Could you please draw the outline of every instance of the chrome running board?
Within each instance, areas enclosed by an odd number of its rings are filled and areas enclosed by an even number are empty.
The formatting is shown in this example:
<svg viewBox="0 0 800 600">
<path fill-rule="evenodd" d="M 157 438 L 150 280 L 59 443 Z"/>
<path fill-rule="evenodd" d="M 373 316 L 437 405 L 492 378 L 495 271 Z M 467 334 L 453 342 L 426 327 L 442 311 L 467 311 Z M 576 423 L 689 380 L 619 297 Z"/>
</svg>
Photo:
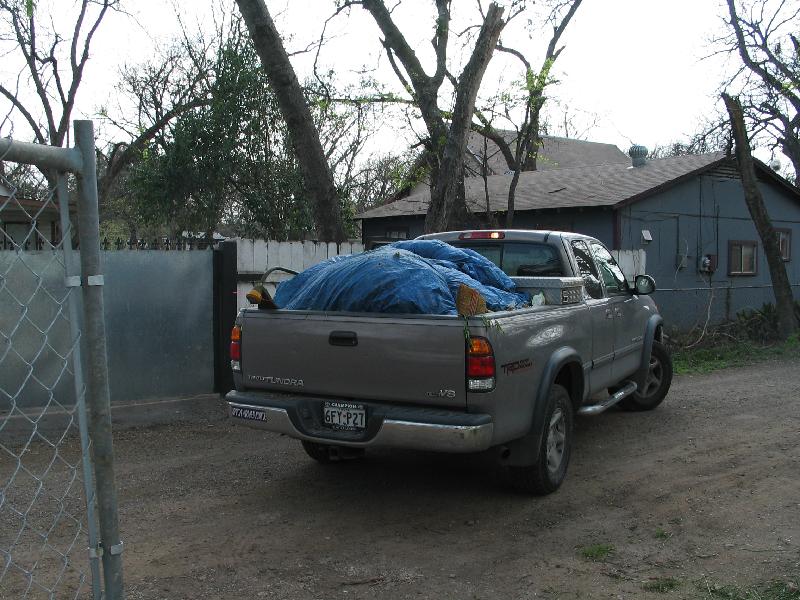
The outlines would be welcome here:
<svg viewBox="0 0 800 600">
<path fill-rule="evenodd" d="M 578 411 L 578 415 L 583 415 L 594 416 L 602 413 L 636 391 L 637 389 L 637 383 L 630 381 L 619 390 L 600 403 L 581 407 Z"/>
</svg>

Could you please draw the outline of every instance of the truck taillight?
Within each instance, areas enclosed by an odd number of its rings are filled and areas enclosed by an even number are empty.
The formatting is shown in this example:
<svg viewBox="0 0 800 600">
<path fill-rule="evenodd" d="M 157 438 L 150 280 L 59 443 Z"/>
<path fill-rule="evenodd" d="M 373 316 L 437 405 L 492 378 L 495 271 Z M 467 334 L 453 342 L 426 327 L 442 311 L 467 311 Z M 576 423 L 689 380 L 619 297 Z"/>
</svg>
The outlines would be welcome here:
<svg viewBox="0 0 800 600">
<path fill-rule="evenodd" d="M 467 345 L 466 368 L 467 386 L 469 391 L 491 391 L 495 385 L 495 363 L 492 346 L 486 338 L 478 337 L 471 337 Z"/>
<path fill-rule="evenodd" d="M 505 233 L 501 231 L 470 231 L 468 232 L 464 232 L 459 235 L 459 239 L 504 239 Z"/>
<path fill-rule="evenodd" d="M 232 328 L 231 335 L 230 348 L 229 352 L 231 361 L 231 367 L 233 371 L 241 371 L 241 367 L 240 363 L 241 359 L 241 327 L 237 325 Z"/>
</svg>

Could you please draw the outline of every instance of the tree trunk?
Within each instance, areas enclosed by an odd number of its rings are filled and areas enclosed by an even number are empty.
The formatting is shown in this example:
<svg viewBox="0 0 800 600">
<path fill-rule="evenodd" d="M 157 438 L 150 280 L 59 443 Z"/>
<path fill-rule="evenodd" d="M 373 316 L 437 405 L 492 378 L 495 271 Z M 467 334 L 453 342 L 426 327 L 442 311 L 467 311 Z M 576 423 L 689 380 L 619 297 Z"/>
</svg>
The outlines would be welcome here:
<svg viewBox="0 0 800 600">
<path fill-rule="evenodd" d="M 270 84 L 275 94 L 282 115 L 286 123 L 307 191 L 314 205 L 314 217 L 318 236 L 323 241 L 341 242 L 346 239 L 342 219 L 339 200 L 333 177 L 304 95 L 281 39 L 263 0 L 236 0 L 245 21 Z"/>
<path fill-rule="evenodd" d="M 756 175 L 748 138 L 744 123 L 743 111 L 740 102 L 723 92 L 722 96 L 730 117 L 733 134 L 736 145 L 736 155 L 743 186 L 745 200 L 761 241 L 768 264 L 775 297 L 778 322 L 778 334 L 781 339 L 785 339 L 798 331 L 798 322 L 794 315 L 794 302 L 792 290 L 780 252 L 778 239 L 765 206 L 763 197 L 757 185 Z"/>
<path fill-rule="evenodd" d="M 479 34 L 473 53 L 459 78 L 454 109 L 436 180 L 432 181 L 431 192 L 431 201 L 425 221 L 425 233 L 441 231 L 446 228 L 458 196 L 460 182 L 463 177 L 464 157 L 477 95 L 484 73 L 492 56 L 504 24 L 502 17 L 503 9 L 491 3 Z M 462 208 L 466 213 L 466 203 Z"/>
<path fill-rule="evenodd" d="M 515 214 L 515 193 L 518 183 L 520 175 L 520 170 L 518 169 L 513 172 L 512 179 L 509 186 L 506 219 L 505 227 L 509 229 L 513 228 L 513 222 Z"/>
</svg>

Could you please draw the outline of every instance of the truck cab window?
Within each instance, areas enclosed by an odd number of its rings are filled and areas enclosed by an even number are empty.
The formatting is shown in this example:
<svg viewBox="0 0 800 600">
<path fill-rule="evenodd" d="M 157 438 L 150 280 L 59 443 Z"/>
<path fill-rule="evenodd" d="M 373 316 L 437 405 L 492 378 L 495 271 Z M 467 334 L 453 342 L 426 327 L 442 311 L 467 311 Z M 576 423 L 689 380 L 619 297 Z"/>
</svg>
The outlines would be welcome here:
<svg viewBox="0 0 800 600">
<path fill-rule="evenodd" d="M 471 249 L 488 259 L 498 266 L 509 276 L 547 277 L 559 277 L 564 275 L 561 258 L 556 248 L 549 244 L 530 242 L 509 242 L 501 243 L 484 244 L 478 243 L 472 244 L 458 243 L 452 244 L 458 247 Z"/>
<path fill-rule="evenodd" d="M 596 242 L 591 242 L 591 248 L 603 279 L 607 291 L 611 294 L 624 293 L 628 293 L 628 284 L 622 271 L 608 250 L 602 245 Z"/>
<path fill-rule="evenodd" d="M 584 280 L 584 285 L 587 292 L 591 298 L 598 299 L 603 297 L 603 292 L 598 272 L 593 259 L 585 242 L 577 240 L 572 241 L 573 252 L 581 275 Z"/>
</svg>

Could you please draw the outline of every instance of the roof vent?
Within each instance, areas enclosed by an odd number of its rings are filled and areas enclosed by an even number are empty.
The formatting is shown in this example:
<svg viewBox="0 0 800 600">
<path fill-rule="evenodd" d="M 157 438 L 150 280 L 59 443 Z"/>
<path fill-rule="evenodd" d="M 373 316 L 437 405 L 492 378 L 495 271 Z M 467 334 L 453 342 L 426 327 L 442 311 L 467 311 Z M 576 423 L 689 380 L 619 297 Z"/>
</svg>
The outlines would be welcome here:
<svg viewBox="0 0 800 600">
<path fill-rule="evenodd" d="M 644 146 L 635 144 L 629 149 L 628 154 L 631 158 L 633 167 L 643 167 L 646 163 L 646 158 L 648 154 L 648 149 Z"/>
</svg>

